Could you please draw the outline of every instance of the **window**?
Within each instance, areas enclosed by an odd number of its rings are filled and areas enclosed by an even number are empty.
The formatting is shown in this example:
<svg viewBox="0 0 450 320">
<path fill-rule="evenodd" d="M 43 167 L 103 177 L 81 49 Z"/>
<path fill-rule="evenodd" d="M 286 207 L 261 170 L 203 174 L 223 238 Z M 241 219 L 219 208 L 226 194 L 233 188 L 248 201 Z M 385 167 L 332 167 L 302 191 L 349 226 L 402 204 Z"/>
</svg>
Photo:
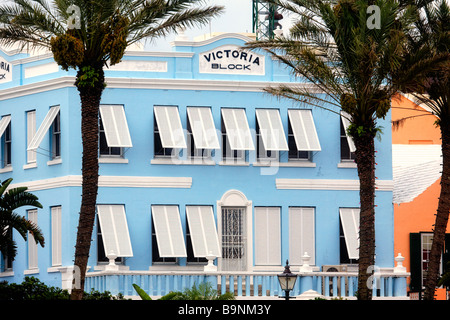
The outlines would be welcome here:
<svg viewBox="0 0 450 320">
<path fill-rule="evenodd" d="M 347 130 L 350 123 L 348 119 L 348 115 L 343 113 L 341 114 L 340 129 L 340 141 L 341 157 L 341 161 L 354 161 L 355 157 L 355 151 L 356 149 L 352 138 L 347 134 Z"/>
<path fill-rule="evenodd" d="M 62 265 L 62 245 L 61 222 L 61 206 L 51 207 L 51 246 L 52 262 L 52 266 L 58 266 Z"/>
<path fill-rule="evenodd" d="M 60 113 L 58 113 L 55 118 L 52 124 L 51 129 L 51 160 L 55 159 L 60 158 L 61 154 L 61 138 L 60 117 Z"/>
<path fill-rule="evenodd" d="M 220 149 L 220 146 L 213 120 L 211 109 L 206 107 L 187 107 L 187 123 L 188 145 L 188 156 L 194 158 L 211 158 L 214 149 Z"/>
<path fill-rule="evenodd" d="M 429 258 L 433 236 L 433 232 L 423 232 L 419 233 L 410 233 L 410 269 L 411 275 L 410 288 L 412 292 L 419 292 L 423 290 L 428 268 Z M 443 274 L 447 270 L 450 256 L 449 257 L 450 239 L 450 234 L 445 234 L 445 241 L 440 264 L 440 274 Z"/>
<path fill-rule="evenodd" d="M 155 157 L 169 157 L 178 155 L 177 151 L 178 151 L 187 147 L 181 122 L 177 106 L 154 106 L 154 153 Z"/>
<path fill-rule="evenodd" d="M 222 108 L 221 112 L 222 114 L 222 155 L 224 160 L 241 161 L 245 161 L 246 151 L 255 150 L 247 119 L 244 109 Z"/>
<path fill-rule="evenodd" d="M 178 206 L 172 205 L 152 205 L 152 220 L 153 218 L 152 231 L 152 246 L 153 250 L 152 255 L 153 262 L 176 262 L 174 258 L 187 257 L 186 250 Z M 173 258 L 171 259 L 164 259 L 166 258 Z"/>
<path fill-rule="evenodd" d="M 100 128 L 99 132 L 100 136 L 100 147 L 99 145 L 100 152 L 100 156 L 123 157 L 123 148 L 128 148 L 132 147 L 132 144 L 124 109 L 122 105 L 100 105 Z"/>
<path fill-rule="evenodd" d="M 221 257 L 221 252 L 219 242 L 212 206 L 186 206 L 187 225 L 189 232 L 189 236 L 187 238 L 191 244 L 194 257 L 205 257 L 210 253 L 217 257 Z M 188 242 L 188 252 L 190 245 Z M 188 262 L 189 260 L 189 252 L 188 254 Z"/>
<path fill-rule="evenodd" d="M 256 109 L 256 125 L 257 147 L 257 158 L 267 160 L 279 160 L 279 151 L 287 151 L 289 150 L 281 120 L 279 110 L 275 109 Z"/>
<path fill-rule="evenodd" d="M 288 134 L 289 156 L 289 160 L 311 160 L 311 152 L 316 151 L 321 151 L 320 143 L 318 137 L 313 119 L 311 110 L 303 109 L 294 109 L 292 110 L 288 110 L 288 115 L 289 119 L 288 124 Z"/>
<path fill-rule="evenodd" d="M 100 116 L 99 140 L 99 144 L 100 144 L 99 148 L 100 156 L 102 157 L 106 156 L 117 157 L 122 157 L 123 155 L 123 148 L 119 147 L 109 147 L 107 142 L 106 139 L 106 135 L 103 124 L 103 123 Z"/>
<path fill-rule="evenodd" d="M 27 241 L 28 245 L 28 269 L 37 269 L 38 267 L 38 256 L 37 251 L 38 247 L 36 243 L 32 234 L 28 232 L 28 237 Z M 37 216 L 38 211 L 35 209 L 31 210 L 26 211 L 28 215 L 28 219 L 32 224 L 37 225 L 38 221 Z"/>
<path fill-rule="evenodd" d="M 255 261 L 255 265 L 281 265 L 281 232 L 280 211 L 280 207 L 255 207 Z"/>
<path fill-rule="evenodd" d="M 36 132 L 36 112 L 37 111 L 33 110 L 32 111 L 28 111 L 26 114 L 27 122 L 27 145 L 29 145 L 33 138 Z M 35 163 L 36 161 L 36 152 L 31 150 L 27 150 L 27 163 Z"/>
<path fill-rule="evenodd" d="M 427 276 L 428 266 L 430 255 L 433 237 L 433 234 L 429 233 L 422 233 L 421 236 L 421 249 L 422 257 L 421 261 L 422 279 L 422 283 L 426 283 L 425 282 Z"/>
<path fill-rule="evenodd" d="M 58 106 L 52 106 L 47 113 L 47 114 L 36 133 L 33 136 L 33 137 L 29 143 L 27 149 L 27 155 L 29 151 L 30 152 L 36 153 L 36 152 L 52 124 L 54 123 L 55 119 L 59 113 L 60 111 L 60 107 Z M 47 152 L 49 152 L 48 149 Z"/>
<path fill-rule="evenodd" d="M 1 258 L 2 256 L 1 265 L 1 271 L 3 272 L 12 270 L 13 266 L 13 260 L 11 259 L 6 255 L 0 252 Z M 8 238 L 12 241 L 13 237 L 13 230 L 10 226 L 6 227 L 4 232 L 5 236 L 5 239 Z"/>
<path fill-rule="evenodd" d="M 103 251 L 101 246 L 98 247 L 98 260 L 99 262 L 106 258 L 106 261 L 109 253 L 113 253 L 119 257 L 132 257 L 133 253 L 130 239 L 126 217 L 125 213 L 125 209 L 123 205 L 97 205 L 98 223 L 99 221 L 98 238 L 99 246 L 101 242 L 103 246 Z"/>
<path fill-rule="evenodd" d="M 310 152 L 308 151 L 299 151 L 297 147 L 295 139 L 290 122 L 288 124 L 288 142 L 289 150 L 288 159 L 291 160 L 310 160 L 311 156 Z"/>
<path fill-rule="evenodd" d="M 356 208 L 340 208 L 340 263 L 356 263 L 359 258 L 359 217 L 360 209 Z"/>
<path fill-rule="evenodd" d="M 315 263 L 315 209 L 307 207 L 289 207 L 289 260 L 292 265 L 302 265 L 303 263 L 302 257 L 306 252 L 310 257 L 309 264 L 314 265 Z"/>
<path fill-rule="evenodd" d="M 231 147 L 225 126 L 222 117 L 221 124 L 222 131 L 221 129 L 222 141 L 222 157 L 224 160 L 239 161 L 244 162 L 246 157 L 246 153 L 245 150 L 232 150 Z"/>
<path fill-rule="evenodd" d="M 10 167 L 11 165 L 11 117 L 10 115 L 6 115 L 1 118 L 0 123 L 0 135 L 2 138 L 2 167 Z"/>
<path fill-rule="evenodd" d="M 4 134 L 3 143 L 3 167 L 11 166 L 12 162 L 11 143 L 11 124 L 9 123 L 5 130 Z"/>
</svg>

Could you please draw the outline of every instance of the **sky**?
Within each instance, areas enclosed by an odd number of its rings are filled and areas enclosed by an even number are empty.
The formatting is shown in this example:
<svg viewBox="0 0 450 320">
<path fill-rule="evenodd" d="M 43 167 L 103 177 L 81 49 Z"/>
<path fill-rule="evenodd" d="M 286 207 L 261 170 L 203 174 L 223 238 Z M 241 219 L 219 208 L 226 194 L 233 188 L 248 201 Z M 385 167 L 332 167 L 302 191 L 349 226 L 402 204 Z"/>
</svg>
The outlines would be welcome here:
<svg viewBox="0 0 450 320">
<path fill-rule="evenodd" d="M 188 38 L 193 40 L 194 37 L 216 32 L 224 32 L 241 33 L 252 32 L 252 0 L 206 0 L 207 5 L 220 5 L 225 7 L 225 12 L 217 18 L 215 18 L 207 25 L 201 28 L 190 29 L 186 30 L 185 34 Z M 147 43 L 145 47 L 146 50 L 157 51 L 170 51 L 171 47 L 170 43 L 175 39 L 176 35 L 174 34 L 165 38 L 161 38 L 151 43 Z"/>
</svg>

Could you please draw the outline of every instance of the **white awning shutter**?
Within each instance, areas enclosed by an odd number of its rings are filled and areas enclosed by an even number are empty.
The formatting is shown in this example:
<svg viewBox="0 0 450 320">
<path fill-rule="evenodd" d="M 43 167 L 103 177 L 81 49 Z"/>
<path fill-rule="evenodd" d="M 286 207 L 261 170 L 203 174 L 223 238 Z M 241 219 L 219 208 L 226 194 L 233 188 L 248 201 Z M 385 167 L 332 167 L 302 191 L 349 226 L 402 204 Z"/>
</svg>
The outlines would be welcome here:
<svg viewBox="0 0 450 320">
<path fill-rule="evenodd" d="M 152 214 L 155 231 L 158 244 L 159 256 L 162 257 L 187 257 L 186 248 L 181 223 L 178 206 L 170 206 L 156 205 L 152 207 Z"/>
<path fill-rule="evenodd" d="M 129 257 L 133 256 L 131 244 L 127 222 L 125 213 L 125 209 L 123 205 L 97 205 L 97 210 L 106 257 L 112 252 L 114 253 L 119 257 Z"/>
<path fill-rule="evenodd" d="M 253 141 L 247 119 L 244 109 L 222 108 L 222 115 L 226 131 L 228 141 L 229 141 L 231 150 L 255 150 L 254 146 Z"/>
<path fill-rule="evenodd" d="M 188 107 L 187 111 L 192 132 L 194 139 L 195 145 L 197 149 L 220 149 L 220 144 L 218 139 L 216 130 L 212 114 L 211 109 L 206 107 Z"/>
<path fill-rule="evenodd" d="M 178 107 L 174 106 L 154 106 L 154 112 L 161 140 L 162 146 L 165 148 L 187 148 L 186 139 L 185 141 L 184 132 L 181 123 Z"/>
<path fill-rule="evenodd" d="M 353 140 L 351 136 L 348 135 L 347 130 L 350 124 L 349 118 L 351 117 L 346 113 L 343 111 L 341 111 L 341 118 L 345 133 L 347 137 L 348 144 L 349 146 L 350 152 L 355 152 L 356 150 L 356 148 Z"/>
<path fill-rule="evenodd" d="M 359 223 L 360 209 L 354 208 L 340 208 L 340 217 L 341 221 L 347 248 L 349 257 L 351 259 L 359 259 Z"/>
<path fill-rule="evenodd" d="M 132 147 L 132 143 L 127 122 L 123 105 L 100 105 L 101 122 L 102 121 L 108 147 Z"/>
<path fill-rule="evenodd" d="M 30 151 L 34 150 L 35 151 L 37 150 L 39 146 L 53 122 L 60 110 L 60 106 L 54 106 L 49 109 L 49 110 L 41 125 L 38 130 L 34 135 L 29 144 L 27 150 Z"/>
<path fill-rule="evenodd" d="M 313 118 L 311 110 L 301 109 L 297 109 L 293 110 L 288 110 L 288 115 L 291 126 L 298 151 L 321 151 L 321 148 Z"/>
<path fill-rule="evenodd" d="M 195 258 L 196 257 L 205 257 L 210 253 L 217 257 L 221 257 L 221 253 L 217 231 L 212 208 L 211 206 L 186 206 L 186 211 L 193 248 Z"/>
<path fill-rule="evenodd" d="M 256 109 L 256 115 L 259 126 L 259 130 L 265 150 L 270 151 L 278 151 L 289 150 L 284 129 L 282 124 L 280 115 L 279 110 L 275 109 Z"/>
</svg>

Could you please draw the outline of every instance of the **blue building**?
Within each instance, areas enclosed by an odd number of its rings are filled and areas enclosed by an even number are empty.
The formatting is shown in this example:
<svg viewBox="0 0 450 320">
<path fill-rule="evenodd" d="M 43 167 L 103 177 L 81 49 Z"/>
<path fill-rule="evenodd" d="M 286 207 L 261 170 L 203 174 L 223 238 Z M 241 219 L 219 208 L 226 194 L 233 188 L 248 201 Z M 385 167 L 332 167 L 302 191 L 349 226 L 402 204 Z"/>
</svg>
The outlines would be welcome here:
<svg viewBox="0 0 450 320">
<path fill-rule="evenodd" d="M 222 34 L 200 40 L 175 39 L 172 52 L 128 51 L 121 63 L 106 70 L 107 85 L 101 101 L 99 131 L 100 138 L 99 155 L 100 169 L 97 217 L 89 262 L 89 273 L 105 269 L 112 257 L 121 271 L 203 271 L 209 254 L 220 272 L 281 272 L 287 258 L 293 271 L 298 271 L 305 253 L 310 257 L 309 265 L 316 271 L 355 265 L 358 258 L 359 184 L 351 140 L 345 134 L 345 123 L 338 114 L 317 108 L 301 108 L 289 101 L 279 100 L 263 92 L 264 87 L 282 85 L 303 85 L 275 60 L 265 53 L 240 50 L 250 38 L 240 34 Z M 53 60 L 51 53 L 30 54 L 6 50 L 0 53 L 0 78 L 1 180 L 12 177 L 14 186 L 26 186 L 38 197 L 44 209 L 23 208 L 16 212 L 38 223 L 46 239 L 45 248 L 38 247 L 31 241 L 25 242 L 17 234 L 18 254 L 13 264 L 2 256 L 0 280 L 20 283 L 25 275 L 32 275 L 53 286 L 63 286 L 73 262 L 81 197 L 81 118 L 78 92 L 74 86 L 75 70 L 62 71 Z M 394 268 L 391 137 L 389 116 L 379 124 L 385 128 L 381 141 L 376 141 L 377 156 L 376 229 L 376 266 L 389 273 Z"/>
</svg>

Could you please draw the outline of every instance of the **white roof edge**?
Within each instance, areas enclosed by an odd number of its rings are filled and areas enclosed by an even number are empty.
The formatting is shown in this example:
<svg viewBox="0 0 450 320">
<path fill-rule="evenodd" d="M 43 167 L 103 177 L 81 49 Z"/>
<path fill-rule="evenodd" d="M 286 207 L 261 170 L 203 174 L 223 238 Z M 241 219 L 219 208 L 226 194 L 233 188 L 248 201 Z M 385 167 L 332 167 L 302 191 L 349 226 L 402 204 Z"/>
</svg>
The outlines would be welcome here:
<svg viewBox="0 0 450 320">
<path fill-rule="evenodd" d="M 172 47 L 181 46 L 186 46 L 199 47 L 211 44 L 217 41 L 228 38 L 233 38 L 245 41 L 246 42 L 252 41 L 255 40 L 245 34 L 239 33 L 223 33 L 216 35 L 213 32 L 213 36 L 204 40 L 197 41 L 195 40 L 176 40 L 172 42 L 171 43 Z"/>
</svg>

